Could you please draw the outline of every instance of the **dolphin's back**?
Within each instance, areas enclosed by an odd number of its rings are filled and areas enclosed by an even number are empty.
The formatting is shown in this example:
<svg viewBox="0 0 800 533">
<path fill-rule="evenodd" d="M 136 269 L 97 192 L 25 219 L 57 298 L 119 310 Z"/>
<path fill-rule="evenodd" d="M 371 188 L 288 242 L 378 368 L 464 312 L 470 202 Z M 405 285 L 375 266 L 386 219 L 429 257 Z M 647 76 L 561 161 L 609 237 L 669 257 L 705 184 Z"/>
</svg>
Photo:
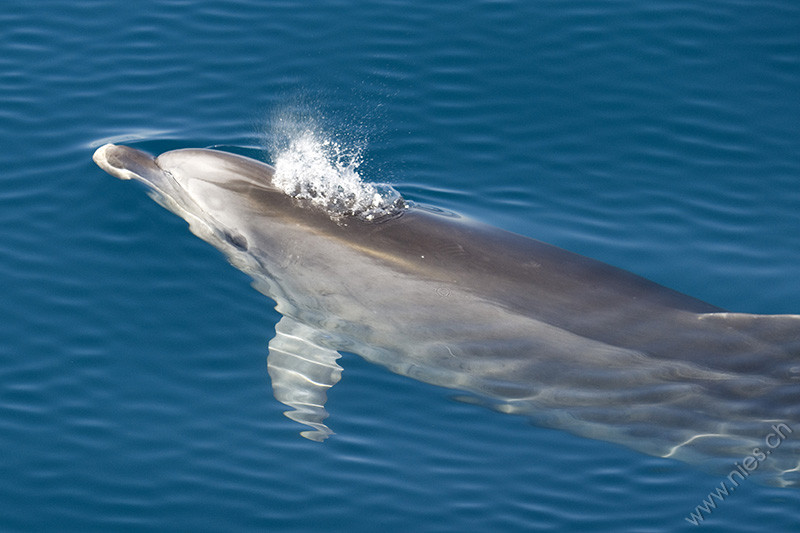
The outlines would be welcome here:
<svg viewBox="0 0 800 533">
<path fill-rule="evenodd" d="M 721 308 L 678 292 L 621 269 L 542 242 L 456 216 L 445 216 L 417 208 L 378 228 L 369 236 L 374 246 L 390 250 L 400 250 L 430 276 L 452 280 L 479 295 L 520 313 L 583 336 L 614 345 L 642 351 L 654 357 L 689 360 L 720 369 L 734 369 L 792 376 L 800 387 L 800 315 L 756 315 L 728 312 Z"/>
<path fill-rule="evenodd" d="M 576 307 L 576 311 L 623 301 L 628 302 L 644 299 L 650 304 L 693 312 L 716 312 L 722 309 L 660 285 L 626 271 L 536 240 L 473 221 L 456 215 L 446 215 L 418 208 L 405 212 L 402 216 L 383 225 L 378 225 L 368 234 L 373 246 L 402 252 L 408 258 L 420 257 L 419 264 L 464 277 L 476 282 L 470 285 L 483 286 L 488 290 L 502 290 L 501 285 L 525 286 L 529 290 L 516 292 L 517 298 L 511 298 L 523 310 L 541 309 L 548 305 L 540 299 L 542 294 L 548 294 L 549 301 L 561 300 L 566 307 Z M 580 291 L 581 298 L 574 298 L 574 291 Z"/>
</svg>

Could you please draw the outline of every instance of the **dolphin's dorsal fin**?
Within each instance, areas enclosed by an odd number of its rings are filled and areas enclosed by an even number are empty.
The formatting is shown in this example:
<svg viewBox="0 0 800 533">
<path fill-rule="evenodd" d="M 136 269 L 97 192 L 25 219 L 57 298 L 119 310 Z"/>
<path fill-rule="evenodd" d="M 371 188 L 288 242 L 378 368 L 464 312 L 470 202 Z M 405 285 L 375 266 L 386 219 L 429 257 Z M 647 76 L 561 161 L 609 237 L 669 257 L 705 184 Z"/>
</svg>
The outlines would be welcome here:
<svg viewBox="0 0 800 533">
<path fill-rule="evenodd" d="M 323 422 L 329 415 L 324 407 L 327 397 L 327 390 L 340 380 L 342 368 L 335 362 L 341 355 L 335 350 L 320 345 L 321 338 L 325 334 L 292 318 L 284 316 L 276 326 L 276 336 L 269 342 L 268 371 L 271 378 L 274 396 L 277 400 L 293 409 L 284 413 L 288 418 L 309 426 L 314 429 L 301 432 L 302 437 L 319 442 L 323 441 L 333 433 Z"/>
</svg>

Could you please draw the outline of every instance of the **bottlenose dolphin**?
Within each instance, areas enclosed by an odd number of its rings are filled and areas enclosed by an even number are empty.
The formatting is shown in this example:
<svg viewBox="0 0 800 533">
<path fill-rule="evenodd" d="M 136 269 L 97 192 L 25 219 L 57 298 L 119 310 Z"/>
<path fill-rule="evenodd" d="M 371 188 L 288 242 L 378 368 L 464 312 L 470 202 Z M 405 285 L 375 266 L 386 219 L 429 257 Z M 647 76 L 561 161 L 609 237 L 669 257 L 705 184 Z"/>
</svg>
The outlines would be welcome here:
<svg viewBox="0 0 800 533">
<path fill-rule="evenodd" d="M 759 315 L 732 313 L 600 262 L 438 209 L 401 204 L 375 218 L 331 212 L 289 195 L 273 184 L 274 169 L 265 163 L 230 153 L 206 149 L 185 149 L 166 152 L 157 157 L 129 147 L 106 144 L 95 151 L 94 162 L 115 177 L 143 182 L 157 201 L 186 220 L 192 232 L 224 252 L 232 264 L 252 276 L 256 288 L 274 300 L 282 318 L 269 345 L 268 367 L 276 399 L 295 409 L 286 415 L 313 428 L 302 433 L 311 440 L 324 440 L 332 433 L 325 423 L 326 391 L 341 378 L 340 351 L 352 352 L 402 375 L 465 392 L 466 398 L 502 412 L 526 416 L 535 423 L 621 444 L 649 454 L 700 463 L 716 471 L 729 471 L 741 463 L 773 485 L 800 487 L 800 315 Z"/>
</svg>

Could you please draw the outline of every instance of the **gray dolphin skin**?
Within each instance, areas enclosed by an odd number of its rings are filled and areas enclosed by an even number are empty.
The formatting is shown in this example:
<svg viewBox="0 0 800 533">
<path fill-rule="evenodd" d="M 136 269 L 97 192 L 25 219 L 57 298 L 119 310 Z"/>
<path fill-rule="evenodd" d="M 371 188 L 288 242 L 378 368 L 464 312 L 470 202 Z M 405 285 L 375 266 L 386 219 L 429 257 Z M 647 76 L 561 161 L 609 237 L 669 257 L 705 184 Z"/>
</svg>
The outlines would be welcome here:
<svg viewBox="0 0 800 533">
<path fill-rule="evenodd" d="M 615 442 L 651 455 L 681 459 L 715 472 L 738 473 L 732 481 L 752 475 L 771 485 L 800 487 L 800 315 L 756 315 L 727 312 L 624 271 L 550 245 L 431 208 L 407 205 L 372 221 L 352 214 L 333 218 L 325 210 L 288 195 L 274 185 L 272 166 L 232 153 L 205 149 L 174 150 L 156 157 L 129 147 L 108 144 L 97 149 L 93 160 L 112 176 L 144 182 L 154 199 L 187 221 L 192 232 L 224 252 L 232 264 L 252 277 L 256 288 L 275 301 L 282 318 L 269 345 L 268 367 L 276 398 L 293 409 L 285 414 L 311 428 L 302 435 L 321 442 L 332 433 L 326 424 L 326 391 L 341 378 L 340 352 L 351 352 L 404 376 L 464 392 L 464 399 L 586 437 Z"/>
</svg>

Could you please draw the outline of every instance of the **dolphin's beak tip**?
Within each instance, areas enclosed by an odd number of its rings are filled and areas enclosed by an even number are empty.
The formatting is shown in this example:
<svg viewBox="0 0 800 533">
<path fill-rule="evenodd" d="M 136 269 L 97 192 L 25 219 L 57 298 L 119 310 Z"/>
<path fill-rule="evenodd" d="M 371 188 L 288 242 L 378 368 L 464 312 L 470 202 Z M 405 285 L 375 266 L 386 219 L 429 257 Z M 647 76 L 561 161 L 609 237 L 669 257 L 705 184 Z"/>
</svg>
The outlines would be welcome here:
<svg viewBox="0 0 800 533">
<path fill-rule="evenodd" d="M 108 143 L 99 147 L 94 153 L 92 157 L 93 161 L 99 165 L 101 161 L 106 160 L 106 151 L 115 145 Z"/>
<path fill-rule="evenodd" d="M 96 150 L 92 157 L 93 161 L 102 169 L 112 175 L 120 179 L 128 180 L 132 177 L 126 169 L 120 166 L 119 155 L 113 153 L 113 150 L 118 149 L 118 146 L 111 143 L 107 143 Z"/>
</svg>

